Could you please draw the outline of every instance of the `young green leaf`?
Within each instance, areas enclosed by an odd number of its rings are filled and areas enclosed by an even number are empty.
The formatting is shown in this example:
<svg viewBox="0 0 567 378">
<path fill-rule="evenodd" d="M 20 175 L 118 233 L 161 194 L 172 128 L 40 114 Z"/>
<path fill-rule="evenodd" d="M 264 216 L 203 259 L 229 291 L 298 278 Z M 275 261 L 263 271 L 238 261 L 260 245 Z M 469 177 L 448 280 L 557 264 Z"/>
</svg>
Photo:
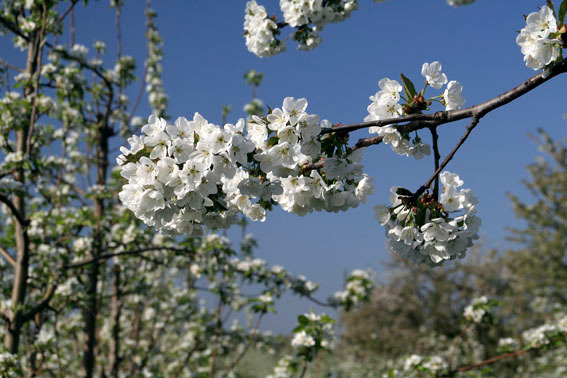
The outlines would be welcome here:
<svg viewBox="0 0 567 378">
<path fill-rule="evenodd" d="M 565 16 L 567 12 L 567 0 L 563 0 L 560 6 L 558 16 L 558 23 L 560 27 L 564 22 L 565 20 Z"/>
<path fill-rule="evenodd" d="M 547 5 L 552 11 L 554 15 L 555 17 L 556 15 L 556 14 L 553 2 L 551 0 L 547 0 Z"/>
<path fill-rule="evenodd" d="M 412 104 L 414 96 L 417 94 L 416 90 L 412 81 L 408 78 L 402 73 L 401 76 L 402 81 L 408 104 Z"/>
</svg>

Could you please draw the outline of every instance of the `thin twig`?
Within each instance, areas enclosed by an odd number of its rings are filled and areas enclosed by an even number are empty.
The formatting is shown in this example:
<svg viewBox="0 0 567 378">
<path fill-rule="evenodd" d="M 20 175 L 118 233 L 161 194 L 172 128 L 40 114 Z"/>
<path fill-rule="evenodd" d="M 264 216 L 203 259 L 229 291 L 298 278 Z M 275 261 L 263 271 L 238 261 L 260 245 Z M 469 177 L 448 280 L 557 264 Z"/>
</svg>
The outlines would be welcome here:
<svg viewBox="0 0 567 378">
<path fill-rule="evenodd" d="M 534 349 L 526 349 L 520 350 L 515 352 L 505 353 L 477 363 L 472 364 L 456 369 L 456 372 L 462 372 L 467 371 L 493 363 L 503 359 L 520 356 L 525 354 Z"/>
<path fill-rule="evenodd" d="M 163 250 L 167 251 L 182 252 L 195 252 L 191 250 L 171 247 L 149 247 L 140 249 L 125 251 L 100 255 L 87 260 L 63 266 L 63 269 L 70 269 L 82 267 L 99 261 L 108 259 L 116 256 L 131 255 L 141 254 L 146 252 Z"/>
<path fill-rule="evenodd" d="M 57 22 L 59 24 L 63 22 L 63 21 L 66 17 L 73 9 L 78 1 L 79 0 L 71 0 L 71 4 L 70 5 L 67 9 L 59 18 Z"/>
<path fill-rule="evenodd" d="M 15 267 L 16 265 L 16 261 L 14 257 L 4 248 L 1 245 L 0 247 L 0 253 L 8 262 L 12 267 Z"/>
<path fill-rule="evenodd" d="M 22 213 L 18 210 L 13 202 L 7 197 L 3 194 L 0 193 L 0 202 L 2 202 L 9 208 L 12 213 L 12 214 L 20 224 L 22 227 L 26 227 L 29 223 L 29 221 L 23 217 Z"/>
<path fill-rule="evenodd" d="M 329 303 L 318 300 L 316 298 L 309 296 L 311 295 L 306 295 L 305 298 L 321 306 L 326 307 L 332 308 L 336 308 L 337 307 Z"/>
<path fill-rule="evenodd" d="M 18 72 L 23 73 L 25 72 L 25 70 L 21 68 L 10 64 L 4 61 L 1 61 L 0 64 L 1 64 L 7 68 L 11 69 Z"/>
<path fill-rule="evenodd" d="M 37 112 L 37 102 L 39 87 L 39 82 L 41 77 L 42 61 L 43 50 L 45 33 L 47 10 L 45 3 L 43 4 L 42 23 L 38 39 L 38 49 L 36 75 L 34 83 L 34 89 L 32 109 L 30 119 L 30 124 L 27 136 L 26 143 L 25 155 L 29 155 L 31 151 L 31 142 L 34 130 Z"/>
<path fill-rule="evenodd" d="M 39 313 L 48 306 L 50 300 L 55 292 L 57 285 L 55 284 L 51 284 L 44 295 L 41 301 L 34 306 L 27 312 L 22 317 L 24 323 L 32 319 L 35 315 Z"/>
<path fill-rule="evenodd" d="M 306 362 L 305 362 L 301 373 L 299 377 L 299 378 L 303 378 L 306 372 L 308 367 L 308 363 Z"/>
<path fill-rule="evenodd" d="M 439 137 L 436 127 L 429 128 L 432 136 L 432 146 L 434 154 L 434 168 L 436 172 L 439 168 L 439 162 L 441 158 L 439 151 L 438 141 Z M 433 192 L 433 194 L 435 201 L 438 201 L 439 195 L 439 176 L 437 175 Z"/>
<path fill-rule="evenodd" d="M 149 45 L 149 19 L 147 18 L 146 21 L 146 58 L 144 62 L 144 69 L 140 86 L 135 102 L 132 108 L 129 116 L 127 120 L 127 124 L 125 126 L 129 128 L 130 127 L 130 123 L 140 103 L 146 84 L 146 77 L 148 69 L 148 65 L 147 63 L 149 55 L 150 46 Z M 149 9 L 151 4 L 150 1 L 146 1 L 146 7 L 145 12 L 147 17 Z"/>
<path fill-rule="evenodd" d="M 479 121 L 479 116 L 473 116 L 471 123 L 467 126 L 466 131 L 450 153 L 446 157 L 441 164 L 435 171 L 433 175 L 429 179 L 429 180 L 414 193 L 413 198 L 415 200 L 428 189 L 431 187 L 432 182 L 436 179 L 439 174 L 445 167 L 454 156 L 457 151 L 464 143 L 474 128 L 475 128 Z"/>
</svg>

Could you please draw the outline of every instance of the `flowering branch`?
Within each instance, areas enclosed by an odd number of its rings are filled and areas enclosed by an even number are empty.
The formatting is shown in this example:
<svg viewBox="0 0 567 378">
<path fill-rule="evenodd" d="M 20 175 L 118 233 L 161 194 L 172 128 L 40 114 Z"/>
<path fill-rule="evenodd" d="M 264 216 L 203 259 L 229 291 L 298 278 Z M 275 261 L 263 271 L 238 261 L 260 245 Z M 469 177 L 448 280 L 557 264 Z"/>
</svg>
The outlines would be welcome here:
<svg viewBox="0 0 567 378">
<path fill-rule="evenodd" d="M 518 86 L 482 103 L 463 109 L 443 111 L 427 114 L 414 114 L 396 118 L 390 118 L 379 120 L 335 127 L 330 129 L 322 129 L 321 135 L 334 132 L 349 132 L 374 126 L 380 127 L 405 122 L 409 123 L 400 126 L 398 130 L 403 133 L 408 133 L 425 128 L 437 126 L 476 116 L 480 119 L 485 115 L 498 108 L 511 102 L 529 92 L 558 75 L 567 72 L 567 57 L 555 65 L 547 76 L 542 72 L 530 78 Z"/>
<path fill-rule="evenodd" d="M 161 250 L 179 252 L 189 252 L 193 253 L 195 251 L 180 248 L 168 247 L 149 247 L 145 248 L 132 250 L 113 253 L 99 255 L 99 256 L 83 261 L 66 265 L 65 264 L 64 269 L 70 269 L 82 267 L 99 261 L 108 259 L 113 257 L 127 255 L 134 255 L 152 251 L 159 251 Z"/>
<path fill-rule="evenodd" d="M 529 349 L 525 349 L 514 352 L 506 353 L 502 354 L 480 362 L 468 365 L 459 368 L 454 372 L 463 372 L 467 371 L 493 363 L 498 361 L 504 359 L 511 357 L 515 357 L 523 355 L 535 349 L 531 348 Z"/>
</svg>

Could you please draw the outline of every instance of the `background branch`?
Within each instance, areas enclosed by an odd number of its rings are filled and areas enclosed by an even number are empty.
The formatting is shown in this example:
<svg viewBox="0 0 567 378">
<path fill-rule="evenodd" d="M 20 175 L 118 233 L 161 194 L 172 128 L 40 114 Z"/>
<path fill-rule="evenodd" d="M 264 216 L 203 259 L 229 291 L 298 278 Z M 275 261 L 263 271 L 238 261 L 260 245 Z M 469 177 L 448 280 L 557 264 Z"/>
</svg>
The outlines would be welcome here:
<svg viewBox="0 0 567 378">
<path fill-rule="evenodd" d="M 13 267 L 17 266 L 16 265 L 16 261 L 14 257 L 4 248 L 1 245 L 0 247 L 0 253 L 8 262 Z"/>
</svg>

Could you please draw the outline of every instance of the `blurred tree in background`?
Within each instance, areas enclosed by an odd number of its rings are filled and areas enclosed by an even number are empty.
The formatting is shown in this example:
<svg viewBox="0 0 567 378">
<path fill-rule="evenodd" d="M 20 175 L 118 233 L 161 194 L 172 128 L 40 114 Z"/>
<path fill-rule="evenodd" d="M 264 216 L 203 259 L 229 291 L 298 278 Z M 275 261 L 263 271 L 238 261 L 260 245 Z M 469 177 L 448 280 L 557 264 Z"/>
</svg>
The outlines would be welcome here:
<svg viewBox="0 0 567 378">
<path fill-rule="evenodd" d="M 494 357 L 502 348 L 502 339 L 513 337 L 517 345 L 523 331 L 555 319 L 567 310 L 567 138 L 560 142 L 554 141 L 542 130 L 536 139 L 544 155 L 527 167 L 530 177 L 524 183 L 536 201 L 525 202 L 515 195 L 510 195 L 517 217 L 525 222 L 525 227 L 511 230 L 510 240 L 518 244 L 519 248 L 502 251 L 491 250 L 484 252 L 479 248 L 466 260 L 432 270 L 400 259 L 390 265 L 388 277 L 384 283 L 377 285 L 370 302 L 359 309 L 342 317 L 343 327 L 340 346 L 351 359 L 344 364 L 349 369 L 367 367 L 360 374 L 369 376 L 396 366 L 396 361 L 412 354 L 429 355 L 443 355 L 453 368 Z M 565 376 L 567 372 L 567 350 L 564 346 L 558 350 L 538 351 L 487 366 L 483 372 L 488 376 Z M 499 301 L 500 305 L 489 321 L 471 326 L 463 321 L 463 309 L 474 297 L 485 296 Z"/>
</svg>

